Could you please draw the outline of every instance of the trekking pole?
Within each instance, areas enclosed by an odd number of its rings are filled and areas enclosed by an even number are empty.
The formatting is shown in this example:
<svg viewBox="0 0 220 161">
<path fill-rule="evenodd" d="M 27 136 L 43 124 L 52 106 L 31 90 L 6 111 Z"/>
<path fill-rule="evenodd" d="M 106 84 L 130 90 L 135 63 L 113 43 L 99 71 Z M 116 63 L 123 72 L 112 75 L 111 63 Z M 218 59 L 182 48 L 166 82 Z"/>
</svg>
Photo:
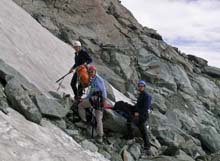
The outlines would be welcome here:
<svg viewBox="0 0 220 161">
<path fill-rule="evenodd" d="M 92 125 L 92 138 L 94 138 L 94 125 Z"/>
<path fill-rule="evenodd" d="M 94 138 L 94 123 L 95 119 L 94 121 L 95 117 L 94 119 L 94 112 L 93 114 L 94 110 L 93 112 L 94 109 L 92 109 L 92 117 L 91 121 L 92 129 L 92 136 L 90 137 Z M 93 107 L 92 106 L 92 108 L 93 108 Z"/>
<path fill-rule="evenodd" d="M 69 72 L 63 76 L 56 81 L 56 83 L 57 83 L 62 80 L 68 75 L 73 72 Z"/>
</svg>

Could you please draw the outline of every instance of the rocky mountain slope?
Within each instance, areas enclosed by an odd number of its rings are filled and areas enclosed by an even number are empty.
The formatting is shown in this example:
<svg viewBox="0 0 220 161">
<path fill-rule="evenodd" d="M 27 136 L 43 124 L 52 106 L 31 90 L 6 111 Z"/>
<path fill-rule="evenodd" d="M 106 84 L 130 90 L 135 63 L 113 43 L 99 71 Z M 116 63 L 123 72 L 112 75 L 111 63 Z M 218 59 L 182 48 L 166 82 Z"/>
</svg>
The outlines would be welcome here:
<svg viewBox="0 0 220 161">
<path fill-rule="evenodd" d="M 44 27 L 60 39 L 68 43 L 78 38 L 89 51 L 95 61 L 99 72 L 106 80 L 123 93 L 132 98 L 135 93 L 135 82 L 142 77 L 148 82 L 147 91 L 153 95 L 153 102 L 152 106 L 154 110 L 150 118 L 151 143 L 155 152 L 160 156 L 158 157 L 144 160 L 168 161 L 218 160 L 220 147 L 220 69 L 207 66 L 207 61 L 192 55 L 188 55 L 165 43 L 162 38 L 155 30 L 141 26 L 127 9 L 117 0 L 83 0 L 79 1 L 65 0 L 13 0 L 29 13 Z M 4 7 L 0 12 L 0 20 L 1 28 L 2 34 L 0 39 L 1 57 L 5 62 L 13 67 L 23 75 L 43 92 L 55 89 L 55 85 L 50 83 L 68 70 L 72 62 L 72 49 L 62 42 L 54 37 L 29 17 L 10 1 L 3 0 L 1 2 Z M 140 160 L 140 144 L 127 145 L 120 135 L 125 133 L 125 120 L 113 112 L 106 110 L 104 119 L 107 137 L 105 141 L 104 147 L 98 147 L 100 152 L 112 160 L 123 160 L 120 156 L 123 151 L 130 160 Z M 18 104 L 11 104 L 12 108 L 21 107 L 20 111 L 27 119 L 39 123 L 42 117 L 50 117 L 55 115 L 55 121 L 62 127 L 65 121 L 69 126 L 63 129 L 75 129 L 77 125 L 69 123 L 73 118 L 58 110 L 60 106 L 55 103 L 58 109 L 54 111 L 47 111 L 43 102 L 40 106 L 35 100 L 42 102 L 42 98 L 36 97 L 40 92 L 29 83 L 25 83 L 25 87 L 16 87 L 23 91 L 33 89 L 24 96 L 35 110 L 27 112 L 18 100 Z M 15 74 L 10 69 L 5 70 L 5 65 L 1 65 L 0 71 L 3 88 L 9 102 L 14 102 L 15 96 L 9 89 L 14 89 L 13 83 L 9 83 L 10 77 Z M 68 80 L 64 84 L 68 93 Z M 110 99 L 116 100 L 114 93 Z M 83 144 L 82 138 L 77 140 Z M 79 129 L 85 138 L 83 130 Z M 113 92 L 110 87 L 109 95 Z M 29 117 L 30 113 L 35 118 Z M 6 15 L 12 15 L 9 19 Z"/>
<path fill-rule="evenodd" d="M 192 87 L 192 83 L 196 81 L 192 79 L 203 73 L 219 78 L 219 70 L 207 66 L 207 61 L 200 58 L 182 53 L 176 48 L 165 43 L 160 35 L 154 30 L 146 27 L 142 27 L 127 9 L 117 0 L 106 1 L 104 0 L 85 0 L 78 2 L 67 0 L 64 1 L 60 0 L 53 1 L 47 0 L 45 1 L 41 0 L 37 1 L 27 0 L 14 0 L 17 4 L 21 6 L 33 16 L 39 23 L 50 31 L 55 35 L 66 42 L 70 42 L 73 40 L 78 39 L 82 41 L 84 46 L 89 49 L 97 64 L 101 65 L 100 72 L 103 76 L 121 91 L 125 93 L 128 91 L 133 92 L 132 84 L 141 77 L 152 83 L 151 85 L 154 86 L 156 81 L 158 85 L 175 92 L 179 90 L 192 94 L 196 94 L 196 90 Z"/>
</svg>

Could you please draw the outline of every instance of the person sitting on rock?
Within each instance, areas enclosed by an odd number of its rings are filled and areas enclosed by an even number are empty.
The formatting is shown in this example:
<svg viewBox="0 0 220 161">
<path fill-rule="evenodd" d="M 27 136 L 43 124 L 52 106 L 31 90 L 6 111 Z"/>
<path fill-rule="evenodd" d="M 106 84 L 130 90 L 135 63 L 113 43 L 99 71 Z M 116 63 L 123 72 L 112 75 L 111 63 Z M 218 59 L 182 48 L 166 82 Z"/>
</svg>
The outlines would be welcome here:
<svg viewBox="0 0 220 161">
<path fill-rule="evenodd" d="M 91 63 L 92 62 L 92 58 L 89 55 L 86 50 L 81 49 L 81 45 L 80 41 L 74 41 L 72 45 L 76 52 L 75 53 L 75 63 L 71 68 L 69 72 L 70 72 L 70 73 L 74 71 L 74 69 L 75 69 L 81 65 L 85 64 L 86 65 Z M 74 96 L 75 100 L 76 100 L 80 99 L 83 93 L 83 88 L 81 84 L 79 82 L 78 89 L 76 85 L 77 83 L 77 75 L 76 71 L 73 75 L 71 82 L 71 86 L 74 93 L 75 97 Z"/>
<path fill-rule="evenodd" d="M 145 88 L 146 84 L 145 81 L 141 80 L 138 83 L 138 88 L 139 94 L 136 105 L 135 106 L 133 111 L 133 115 L 132 115 L 128 118 L 127 119 L 127 125 L 128 135 L 128 139 L 132 140 L 134 136 L 133 137 L 132 123 L 135 123 L 139 129 L 141 134 L 144 141 L 144 155 L 151 155 L 150 144 L 147 129 L 146 125 L 149 115 L 148 117 L 149 103 L 150 105 L 149 98 L 151 101 L 151 97 L 146 91 L 145 93 Z"/>
<path fill-rule="evenodd" d="M 97 141 L 101 143 L 103 140 L 103 124 L 102 120 L 103 116 L 103 107 L 105 106 L 107 98 L 107 93 L 104 81 L 100 76 L 96 75 L 96 67 L 92 65 L 88 68 L 88 69 L 90 80 L 91 80 L 89 93 L 88 94 L 85 99 L 81 100 L 79 104 L 78 105 L 78 112 L 80 117 L 85 124 L 87 122 L 86 117 L 86 110 L 84 109 L 94 107 L 95 109 L 95 116 L 97 124 L 96 131 L 98 135 L 97 140 Z M 100 102 L 97 103 L 97 97 L 100 97 Z"/>
</svg>

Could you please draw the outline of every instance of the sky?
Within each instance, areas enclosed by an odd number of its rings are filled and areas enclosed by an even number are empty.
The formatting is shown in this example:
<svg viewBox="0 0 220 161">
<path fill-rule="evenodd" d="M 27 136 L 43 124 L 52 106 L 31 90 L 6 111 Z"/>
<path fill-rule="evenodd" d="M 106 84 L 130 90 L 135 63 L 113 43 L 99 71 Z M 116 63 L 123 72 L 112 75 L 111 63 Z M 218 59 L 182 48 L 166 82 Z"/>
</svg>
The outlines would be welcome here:
<svg viewBox="0 0 220 161">
<path fill-rule="evenodd" d="M 122 4 L 128 8 L 133 14 L 138 21 L 144 26 L 155 29 L 163 38 L 167 43 L 173 46 L 177 47 L 183 52 L 187 54 L 192 54 L 203 58 L 207 60 L 210 66 L 215 66 L 220 68 L 220 0 L 122 0 Z"/>
</svg>

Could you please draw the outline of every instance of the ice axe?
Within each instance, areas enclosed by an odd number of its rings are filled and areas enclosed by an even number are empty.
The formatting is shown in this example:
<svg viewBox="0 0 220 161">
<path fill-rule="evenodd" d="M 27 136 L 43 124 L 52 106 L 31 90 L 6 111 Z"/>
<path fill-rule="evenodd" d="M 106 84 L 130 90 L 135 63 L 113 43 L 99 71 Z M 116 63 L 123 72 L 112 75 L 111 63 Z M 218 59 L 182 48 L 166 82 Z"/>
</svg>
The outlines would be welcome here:
<svg viewBox="0 0 220 161">
<path fill-rule="evenodd" d="M 57 90 L 57 91 L 62 87 L 62 83 L 65 77 L 71 73 L 73 73 L 71 71 L 69 72 L 57 80 L 56 83 L 60 82 L 59 83 Z"/>
<path fill-rule="evenodd" d="M 63 79 L 59 82 L 57 90 L 58 91 L 61 87 L 64 88 L 64 86 L 62 86 L 62 83 L 64 79 Z"/>
<path fill-rule="evenodd" d="M 63 76 L 56 81 L 56 83 L 60 82 L 62 80 L 68 75 L 73 72 L 69 72 Z"/>
</svg>

